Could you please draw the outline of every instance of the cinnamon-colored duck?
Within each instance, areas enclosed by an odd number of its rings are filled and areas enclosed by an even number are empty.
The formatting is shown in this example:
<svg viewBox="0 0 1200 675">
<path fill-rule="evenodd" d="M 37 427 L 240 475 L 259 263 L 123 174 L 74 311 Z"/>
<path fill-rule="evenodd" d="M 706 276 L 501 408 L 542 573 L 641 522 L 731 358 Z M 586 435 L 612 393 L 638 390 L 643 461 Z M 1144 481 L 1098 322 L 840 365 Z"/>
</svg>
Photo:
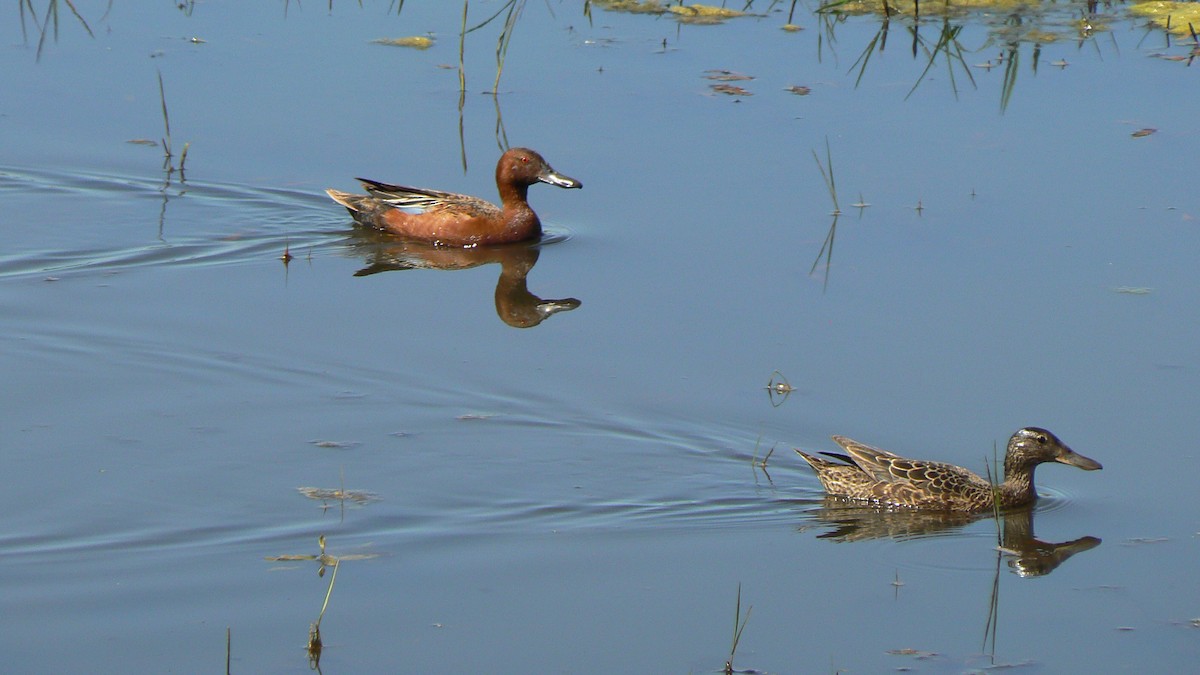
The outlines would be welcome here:
<svg viewBox="0 0 1200 675">
<path fill-rule="evenodd" d="M 468 195 L 390 184 L 359 178 L 368 195 L 357 195 L 332 189 L 326 190 L 330 197 L 347 208 L 354 219 L 360 224 L 412 239 L 439 245 L 461 247 L 519 242 L 539 237 L 542 232 L 540 220 L 527 201 L 528 186 L 541 182 L 564 188 L 582 188 L 581 182 L 555 171 L 539 153 L 529 148 L 510 148 L 499 159 L 496 169 L 496 181 L 501 201 L 501 206 Z M 421 212 L 413 213 L 401 209 L 413 209 Z"/>
</svg>

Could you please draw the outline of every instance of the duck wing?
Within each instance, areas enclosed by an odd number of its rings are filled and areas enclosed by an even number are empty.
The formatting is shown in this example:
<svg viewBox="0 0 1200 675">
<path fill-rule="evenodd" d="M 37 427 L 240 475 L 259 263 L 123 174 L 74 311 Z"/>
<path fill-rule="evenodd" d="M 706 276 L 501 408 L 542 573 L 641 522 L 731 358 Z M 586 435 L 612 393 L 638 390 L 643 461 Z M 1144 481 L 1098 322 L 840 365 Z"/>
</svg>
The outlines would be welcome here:
<svg viewBox="0 0 1200 675">
<path fill-rule="evenodd" d="M 478 216 L 488 216 L 500 213 L 500 209 L 488 201 L 468 195 L 429 189 L 390 184 L 362 178 L 357 178 L 365 189 L 373 198 L 398 208 L 409 208 L 427 211 L 437 211 L 452 210 Z"/>
<path fill-rule="evenodd" d="M 943 495 L 960 495 L 970 490 L 989 486 L 986 481 L 964 468 L 945 463 L 910 459 L 840 436 L 833 436 L 834 440 L 843 447 L 858 466 L 878 481 L 905 486 L 914 491 L 928 496 Z"/>
<path fill-rule="evenodd" d="M 858 442 L 845 436 L 836 435 L 831 438 L 850 454 L 846 459 L 851 461 L 866 473 L 877 480 L 885 482 L 893 482 L 898 478 L 891 470 L 894 461 L 904 459 L 896 454 Z"/>
</svg>

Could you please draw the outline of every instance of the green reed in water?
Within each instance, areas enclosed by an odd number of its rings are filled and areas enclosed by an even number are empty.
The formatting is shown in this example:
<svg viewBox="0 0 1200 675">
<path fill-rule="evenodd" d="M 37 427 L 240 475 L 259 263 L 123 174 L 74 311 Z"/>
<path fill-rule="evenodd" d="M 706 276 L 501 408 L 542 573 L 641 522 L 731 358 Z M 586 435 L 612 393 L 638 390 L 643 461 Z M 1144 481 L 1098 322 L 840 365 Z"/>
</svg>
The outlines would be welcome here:
<svg viewBox="0 0 1200 675">
<path fill-rule="evenodd" d="M 725 664 L 724 669 L 725 675 L 732 675 L 734 671 L 733 666 L 733 660 L 741 637 L 753 607 L 749 606 L 744 617 L 742 615 L 740 610 L 741 594 L 741 585 L 739 582 L 737 593 L 737 598 L 735 606 L 735 617 L 733 634 L 731 648 L 729 657 Z"/>
</svg>

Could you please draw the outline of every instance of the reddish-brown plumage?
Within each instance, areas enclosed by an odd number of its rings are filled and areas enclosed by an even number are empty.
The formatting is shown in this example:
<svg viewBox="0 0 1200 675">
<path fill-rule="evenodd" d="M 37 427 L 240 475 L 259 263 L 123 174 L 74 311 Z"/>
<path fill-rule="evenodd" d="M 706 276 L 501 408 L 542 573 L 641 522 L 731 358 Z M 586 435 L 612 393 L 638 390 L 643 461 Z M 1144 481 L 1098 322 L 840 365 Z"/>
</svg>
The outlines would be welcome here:
<svg viewBox="0 0 1200 675">
<path fill-rule="evenodd" d="M 579 181 L 554 171 L 541 155 L 529 148 L 512 148 L 502 155 L 496 166 L 496 181 L 501 200 L 500 206 L 472 196 L 434 190 L 387 184 L 359 178 L 368 195 L 356 195 L 331 189 L 326 191 L 330 197 L 347 208 L 358 223 L 411 239 L 442 245 L 458 247 L 519 242 L 540 236 L 542 231 L 539 218 L 527 202 L 527 192 L 530 185 L 541 182 L 565 188 L 581 188 Z M 421 212 L 411 213 L 402 209 L 415 209 Z"/>
</svg>

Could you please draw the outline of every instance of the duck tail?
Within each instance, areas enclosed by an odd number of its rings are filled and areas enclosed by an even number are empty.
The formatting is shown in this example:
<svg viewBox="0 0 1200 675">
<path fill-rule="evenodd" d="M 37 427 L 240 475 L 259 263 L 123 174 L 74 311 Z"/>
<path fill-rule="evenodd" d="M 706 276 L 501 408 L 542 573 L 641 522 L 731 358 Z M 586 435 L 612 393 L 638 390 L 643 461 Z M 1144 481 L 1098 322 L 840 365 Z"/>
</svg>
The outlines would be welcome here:
<svg viewBox="0 0 1200 675">
<path fill-rule="evenodd" d="M 327 189 L 326 192 L 330 198 L 343 206 L 353 214 L 369 211 L 371 198 L 365 195 L 358 195 L 344 192 L 333 189 Z"/>
<path fill-rule="evenodd" d="M 842 466 L 828 460 L 805 452 L 795 447 L 794 451 L 799 455 L 816 470 L 819 472 L 823 469 L 831 467 Z M 820 453 L 832 456 L 849 461 L 849 458 L 847 458 L 829 453 Z"/>
</svg>

